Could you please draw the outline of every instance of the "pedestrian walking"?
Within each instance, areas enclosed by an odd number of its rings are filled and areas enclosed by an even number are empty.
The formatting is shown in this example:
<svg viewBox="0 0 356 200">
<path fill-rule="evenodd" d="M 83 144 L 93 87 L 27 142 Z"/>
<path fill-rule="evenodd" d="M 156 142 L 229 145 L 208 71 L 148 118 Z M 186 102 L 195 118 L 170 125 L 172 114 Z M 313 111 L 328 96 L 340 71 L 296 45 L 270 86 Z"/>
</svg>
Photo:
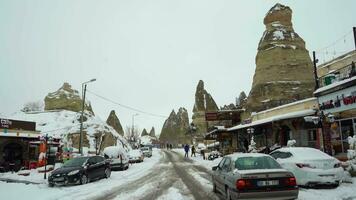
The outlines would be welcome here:
<svg viewBox="0 0 356 200">
<path fill-rule="evenodd" d="M 188 157 L 189 147 L 189 146 L 187 143 L 184 147 L 185 155 L 185 157 Z"/>
<path fill-rule="evenodd" d="M 172 150 L 173 146 L 174 145 L 170 144 L 170 150 Z"/>
<path fill-rule="evenodd" d="M 195 155 L 196 151 L 195 146 L 193 144 L 191 151 L 191 156 L 192 158 L 194 154 L 194 157 L 196 157 L 196 153 Z"/>
</svg>

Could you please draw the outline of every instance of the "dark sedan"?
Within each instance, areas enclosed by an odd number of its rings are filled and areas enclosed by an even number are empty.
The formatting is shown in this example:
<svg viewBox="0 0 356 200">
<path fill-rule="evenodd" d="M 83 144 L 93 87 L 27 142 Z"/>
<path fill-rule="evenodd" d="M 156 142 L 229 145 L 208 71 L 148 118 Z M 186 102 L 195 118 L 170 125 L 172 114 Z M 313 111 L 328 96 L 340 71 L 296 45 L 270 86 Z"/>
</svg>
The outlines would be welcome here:
<svg viewBox="0 0 356 200">
<path fill-rule="evenodd" d="M 85 184 L 93 180 L 104 178 L 109 178 L 111 174 L 110 164 L 106 161 L 104 157 L 100 156 L 89 156 L 85 157 L 79 157 L 72 159 L 68 161 L 61 167 L 57 169 L 52 172 L 48 179 L 48 183 L 51 188 L 55 185 L 81 184 Z"/>
</svg>

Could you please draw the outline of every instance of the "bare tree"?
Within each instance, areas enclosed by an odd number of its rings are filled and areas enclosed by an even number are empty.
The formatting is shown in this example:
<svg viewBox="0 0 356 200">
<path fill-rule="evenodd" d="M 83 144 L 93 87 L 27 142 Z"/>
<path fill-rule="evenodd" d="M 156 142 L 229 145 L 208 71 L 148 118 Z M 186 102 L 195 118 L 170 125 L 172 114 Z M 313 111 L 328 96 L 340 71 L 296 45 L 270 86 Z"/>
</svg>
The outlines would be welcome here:
<svg viewBox="0 0 356 200">
<path fill-rule="evenodd" d="M 24 104 L 24 106 L 21 111 L 26 112 L 42 111 L 43 111 L 44 105 L 42 101 L 35 101 L 31 102 L 28 102 Z"/>
<path fill-rule="evenodd" d="M 138 140 L 140 136 L 140 130 L 136 127 L 135 126 L 133 130 L 132 127 L 128 126 L 126 126 L 125 130 L 125 134 L 126 138 L 130 141 L 138 141 Z"/>
</svg>

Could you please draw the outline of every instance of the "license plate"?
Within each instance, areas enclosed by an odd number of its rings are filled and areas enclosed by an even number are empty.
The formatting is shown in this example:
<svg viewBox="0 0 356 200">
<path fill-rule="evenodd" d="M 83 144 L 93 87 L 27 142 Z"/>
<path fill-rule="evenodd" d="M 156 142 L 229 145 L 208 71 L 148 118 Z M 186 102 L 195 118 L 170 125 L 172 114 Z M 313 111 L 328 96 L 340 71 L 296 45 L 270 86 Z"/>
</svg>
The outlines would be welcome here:
<svg viewBox="0 0 356 200">
<path fill-rule="evenodd" d="M 58 178 L 54 178 L 53 181 L 64 181 L 64 178 L 62 177 Z"/>
<path fill-rule="evenodd" d="M 258 181 L 257 184 L 259 186 L 270 186 L 279 185 L 279 180 L 270 180 L 268 181 Z"/>
</svg>

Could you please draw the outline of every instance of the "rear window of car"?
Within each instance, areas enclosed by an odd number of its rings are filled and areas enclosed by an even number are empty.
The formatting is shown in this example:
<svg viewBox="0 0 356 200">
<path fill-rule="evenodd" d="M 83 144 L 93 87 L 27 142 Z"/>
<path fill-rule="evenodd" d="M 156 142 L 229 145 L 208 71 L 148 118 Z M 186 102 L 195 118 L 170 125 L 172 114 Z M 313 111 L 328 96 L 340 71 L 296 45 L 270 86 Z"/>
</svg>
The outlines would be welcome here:
<svg viewBox="0 0 356 200">
<path fill-rule="evenodd" d="M 273 158 L 266 156 L 262 156 L 260 157 L 247 157 L 237 158 L 237 160 L 235 162 L 235 168 L 239 170 L 246 170 L 265 169 L 280 169 L 281 167 Z"/>
</svg>

